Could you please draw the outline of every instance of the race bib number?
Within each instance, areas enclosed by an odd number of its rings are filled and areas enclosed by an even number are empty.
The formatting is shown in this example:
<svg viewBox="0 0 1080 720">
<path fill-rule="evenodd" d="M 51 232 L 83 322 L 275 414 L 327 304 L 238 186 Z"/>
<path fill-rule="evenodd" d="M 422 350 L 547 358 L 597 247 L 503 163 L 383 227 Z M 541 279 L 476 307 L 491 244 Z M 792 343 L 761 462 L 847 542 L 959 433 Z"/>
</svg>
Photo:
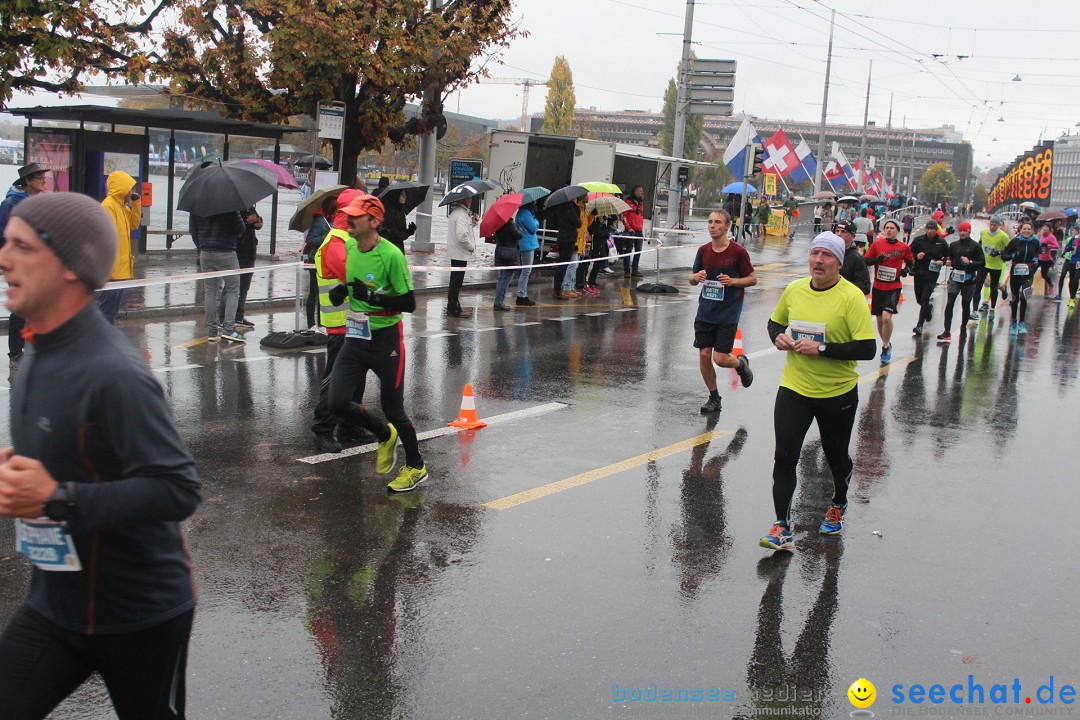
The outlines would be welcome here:
<svg viewBox="0 0 1080 720">
<path fill-rule="evenodd" d="M 941 261 L 930 261 L 928 266 L 929 272 L 939 272 L 943 265 Z"/>
<path fill-rule="evenodd" d="M 806 338 L 820 344 L 825 342 L 825 335 L 826 325 L 823 323 L 815 323 L 795 320 L 789 323 L 789 328 L 791 336 L 795 340 Z"/>
<path fill-rule="evenodd" d="M 29 520 L 19 518 L 16 522 L 16 543 L 17 551 L 28 558 L 34 566 L 44 571 L 65 572 L 75 572 L 83 569 L 71 537 L 60 523 L 45 519 Z"/>
<path fill-rule="evenodd" d="M 963 283 L 967 281 L 968 277 L 967 273 L 958 270 L 954 270 L 951 274 L 951 278 L 953 282 L 959 283 Z"/>
<path fill-rule="evenodd" d="M 1014 264 L 1012 268 L 1012 275 L 1020 277 L 1029 275 L 1030 269 L 1028 265 L 1020 263 L 1021 264 Z"/>
<path fill-rule="evenodd" d="M 346 320 L 346 337 L 358 339 L 369 340 L 372 338 L 369 317 L 366 313 L 348 310 Z"/>
<path fill-rule="evenodd" d="M 876 270 L 876 280 L 883 282 L 893 282 L 897 280 L 898 273 L 897 268 L 883 266 L 879 265 Z"/>
<path fill-rule="evenodd" d="M 714 301 L 720 301 L 724 300 L 725 288 L 719 281 L 713 280 L 706 280 L 703 284 L 701 295 L 702 299 Z"/>
</svg>

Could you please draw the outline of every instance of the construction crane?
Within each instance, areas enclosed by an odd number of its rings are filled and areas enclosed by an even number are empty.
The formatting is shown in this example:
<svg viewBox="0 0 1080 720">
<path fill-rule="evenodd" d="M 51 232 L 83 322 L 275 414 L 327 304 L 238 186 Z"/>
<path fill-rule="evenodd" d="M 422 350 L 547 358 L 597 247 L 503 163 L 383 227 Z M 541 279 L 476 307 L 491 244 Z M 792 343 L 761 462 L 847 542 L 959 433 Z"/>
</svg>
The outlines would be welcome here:
<svg viewBox="0 0 1080 720">
<path fill-rule="evenodd" d="M 530 130 L 527 126 L 528 120 L 528 101 L 530 88 L 533 86 L 545 86 L 549 84 L 548 80 L 537 80 L 529 78 L 483 78 L 478 82 L 490 84 L 502 84 L 521 85 L 523 98 L 521 122 L 520 130 L 527 132 Z"/>
</svg>

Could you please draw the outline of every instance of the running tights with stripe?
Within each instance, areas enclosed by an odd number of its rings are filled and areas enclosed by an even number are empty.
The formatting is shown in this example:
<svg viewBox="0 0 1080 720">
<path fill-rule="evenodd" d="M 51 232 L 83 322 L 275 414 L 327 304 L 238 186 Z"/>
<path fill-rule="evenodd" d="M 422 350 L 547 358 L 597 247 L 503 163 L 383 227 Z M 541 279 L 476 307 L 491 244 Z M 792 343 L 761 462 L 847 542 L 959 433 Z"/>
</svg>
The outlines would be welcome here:
<svg viewBox="0 0 1080 720">
<path fill-rule="evenodd" d="M 124 633 L 87 635 L 62 629 L 24 605 L 18 610 L 0 639 L 0 716 L 8 720 L 37 720 L 46 716 L 95 672 L 99 673 L 107 688 L 119 720 L 180 719 L 185 718 L 186 668 L 188 647 L 194 611 L 188 610 L 179 616 L 147 629 Z"/>
<path fill-rule="evenodd" d="M 405 450 L 407 465 L 417 468 L 423 467 L 416 430 L 404 409 L 404 375 L 405 351 L 400 321 L 392 326 L 371 331 L 372 339 L 347 338 L 334 364 L 329 384 L 329 409 L 331 413 L 354 423 L 372 432 L 381 443 L 390 437 L 387 421 L 394 424 Z M 363 405 L 354 401 L 353 397 L 363 397 L 368 370 L 374 372 L 380 384 L 380 405 L 387 420 L 382 420 L 368 412 Z"/>
</svg>

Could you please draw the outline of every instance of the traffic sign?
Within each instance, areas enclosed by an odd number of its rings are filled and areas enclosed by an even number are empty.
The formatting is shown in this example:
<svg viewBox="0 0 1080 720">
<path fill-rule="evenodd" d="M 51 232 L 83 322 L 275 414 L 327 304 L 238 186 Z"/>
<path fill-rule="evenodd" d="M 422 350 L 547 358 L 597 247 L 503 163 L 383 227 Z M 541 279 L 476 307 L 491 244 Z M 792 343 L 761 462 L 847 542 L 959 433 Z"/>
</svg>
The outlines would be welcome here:
<svg viewBox="0 0 1080 720">
<path fill-rule="evenodd" d="M 714 87 L 733 88 L 735 85 L 735 76 L 707 75 L 700 76 L 691 74 L 689 82 L 690 88 L 697 87 L 702 87 L 709 88 Z"/>
<path fill-rule="evenodd" d="M 724 116 L 731 115 L 733 110 L 733 103 L 713 102 L 689 102 L 687 108 L 687 112 L 691 114 L 718 116 Z"/>
<path fill-rule="evenodd" d="M 689 100 L 692 102 L 724 102 L 729 103 L 734 101 L 734 90 L 731 88 L 707 88 L 689 87 Z"/>
<path fill-rule="evenodd" d="M 733 75 L 736 73 L 736 60 L 716 59 L 694 59 L 691 65 L 693 75 L 708 74 Z"/>
</svg>

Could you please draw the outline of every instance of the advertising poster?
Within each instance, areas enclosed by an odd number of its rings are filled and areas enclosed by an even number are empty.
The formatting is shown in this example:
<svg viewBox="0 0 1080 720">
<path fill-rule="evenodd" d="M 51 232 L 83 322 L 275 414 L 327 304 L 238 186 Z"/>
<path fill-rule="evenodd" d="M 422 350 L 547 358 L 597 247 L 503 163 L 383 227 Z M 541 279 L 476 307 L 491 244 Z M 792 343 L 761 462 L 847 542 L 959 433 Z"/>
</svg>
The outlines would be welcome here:
<svg viewBox="0 0 1080 720">
<path fill-rule="evenodd" d="M 26 132 L 26 163 L 35 162 L 50 171 L 47 175 L 45 192 L 65 192 L 72 189 L 71 172 L 73 138 L 72 131 L 41 128 L 28 128 Z"/>
</svg>

